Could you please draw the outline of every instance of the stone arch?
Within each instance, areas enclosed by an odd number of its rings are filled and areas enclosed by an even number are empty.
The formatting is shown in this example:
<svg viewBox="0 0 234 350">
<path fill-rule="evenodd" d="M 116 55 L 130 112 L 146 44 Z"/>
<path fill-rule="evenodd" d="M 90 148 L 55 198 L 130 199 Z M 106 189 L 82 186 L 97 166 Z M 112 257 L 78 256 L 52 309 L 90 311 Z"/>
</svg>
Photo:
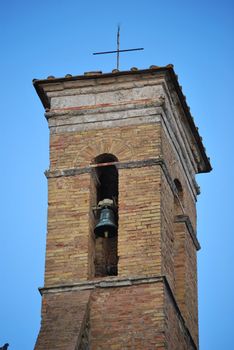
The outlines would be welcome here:
<svg viewBox="0 0 234 350">
<path fill-rule="evenodd" d="M 118 162 L 118 158 L 114 155 L 109 153 L 104 153 L 102 154 L 101 154 L 96 157 L 92 160 L 92 164 L 108 163 L 117 162 Z"/>
<path fill-rule="evenodd" d="M 89 142 L 85 147 L 81 148 L 79 152 L 74 159 L 73 167 L 86 166 L 90 165 L 97 156 L 101 154 L 113 154 L 117 157 L 119 161 L 125 161 L 129 160 L 133 158 L 133 151 L 132 147 L 129 142 L 123 142 L 122 138 L 114 139 L 108 138 L 98 142 Z"/>
</svg>

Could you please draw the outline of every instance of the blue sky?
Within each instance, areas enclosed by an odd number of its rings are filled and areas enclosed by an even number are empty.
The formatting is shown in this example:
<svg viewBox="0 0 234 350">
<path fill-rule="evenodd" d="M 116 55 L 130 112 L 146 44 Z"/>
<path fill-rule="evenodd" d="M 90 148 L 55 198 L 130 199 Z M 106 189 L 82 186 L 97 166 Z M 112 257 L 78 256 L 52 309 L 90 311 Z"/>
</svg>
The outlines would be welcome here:
<svg viewBox="0 0 234 350">
<path fill-rule="evenodd" d="M 148 0 L 90 1 L 28 0 L 14 1 L 1 1 L 0 8 L 1 62 L 0 66 L 1 82 L 0 86 L 1 106 L 1 146 L 0 150 L 2 167 L 1 174 L 1 228 L 0 243 L 1 247 L 0 264 L 1 287 L 0 292 L 0 346 L 6 342 L 10 343 L 9 350 L 33 349 L 39 328 L 41 299 L 37 288 L 43 285 L 47 213 L 47 183 L 43 171 L 48 168 L 48 130 L 43 108 L 31 84 L 32 78 L 44 78 L 50 75 L 59 77 L 69 73 L 76 75 L 92 70 L 111 71 L 115 66 L 115 56 L 92 56 L 92 52 L 115 49 L 116 24 L 121 23 L 121 48 L 144 47 L 144 51 L 122 54 L 120 65 L 121 70 L 127 70 L 132 67 L 147 68 L 152 64 L 161 65 L 173 63 L 192 113 L 198 126 L 214 169 L 211 174 L 201 174 L 196 178 L 202 190 L 198 200 L 198 237 L 202 248 L 198 255 L 200 350 L 233 349 L 234 302 L 233 257 L 234 236 L 233 227 L 233 130 L 234 106 L 233 102 L 234 14 L 234 4 L 229 0 L 165 1 Z"/>
</svg>

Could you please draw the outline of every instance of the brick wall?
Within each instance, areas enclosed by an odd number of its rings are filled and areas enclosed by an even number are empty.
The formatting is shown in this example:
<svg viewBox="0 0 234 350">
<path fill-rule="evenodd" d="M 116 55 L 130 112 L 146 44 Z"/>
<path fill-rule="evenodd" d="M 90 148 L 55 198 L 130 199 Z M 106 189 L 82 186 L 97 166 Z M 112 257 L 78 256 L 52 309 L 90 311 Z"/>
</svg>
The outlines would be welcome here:
<svg viewBox="0 0 234 350">
<path fill-rule="evenodd" d="M 91 340 L 91 345 L 90 349 L 117 350 L 131 349 L 138 350 L 154 350 L 157 343 L 157 349 L 165 349 L 164 334 L 164 313 L 163 308 L 164 300 L 162 284 L 153 285 L 141 285 L 122 288 L 110 288 L 103 290 L 99 289 L 92 294 L 90 312 Z"/>
<path fill-rule="evenodd" d="M 174 265 L 174 241 L 175 239 L 173 229 L 174 213 L 173 208 L 174 210 L 174 195 L 170 186 L 163 172 L 161 172 L 161 205 L 161 246 L 162 254 L 161 252 L 162 266 L 162 274 L 166 276 L 170 285 L 171 289 L 175 292 L 175 286 Z"/>
<path fill-rule="evenodd" d="M 167 287 L 164 285 L 164 296 L 165 328 L 165 342 L 166 344 L 165 349 L 172 350 L 191 350 L 198 349 L 196 345 L 190 337 L 182 318 L 181 319 L 180 313 L 174 304 L 173 299 Z"/>
<path fill-rule="evenodd" d="M 48 207 L 48 228 L 46 262 L 45 285 L 55 285 L 61 283 L 69 283 L 90 278 L 94 276 L 95 244 L 93 234 L 94 220 L 91 206 L 96 204 L 96 192 L 93 177 L 90 173 L 67 177 L 50 178 L 48 185 L 49 190 Z M 119 275 L 134 274 L 153 274 L 160 270 L 159 262 L 160 256 L 158 249 L 160 245 L 159 196 L 160 179 L 159 169 L 153 168 L 143 168 L 136 169 L 119 169 L 119 254 L 120 258 L 119 265 Z M 51 158 L 51 171 L 55 169 L 59 170 L 76 166 L 88 166 L 100 152 L 112 153 L 121 161 L 142 160 L 159 155 L 160 149 L 159 132 L 161 128 L 157 125 L 143 125 L 136 127 L 117 128 L 105 131 L 105 138 L 102 131 L 88 131 L 80 134 L 52 135 L 50 152 Z M 138 264 L 141 254 L 145 260 L 144 267 L 142 264 L 140 271 Z M 135 243 L 128 247 L 129 240 Z"/>
<path fill-rule="evenodd" d="M 195 350 L 196 346 L 191 338 L 168 285 L 163 278 L 153 279 L 132 279 L 133 286 L 129 281 L 113 278 L 111 284 L 97 288 L 93 288 L 93 284 L 78 286 L 79 290 L 50 292 L 44 295 L 43 300 L 41 330 L 35 348 L 39 350 L 49 350 L 53 349 L 64 350 L 93 350 L 100 349 L 104 350 L 119 349 L 150 350 L 154 349 L 167 350 Z"/>
<path fill-rule="evenodd" d="M 197 268 L 196 249 L 192 240 L 190 236 L 185 223 L 175 223 L 175 228 L 174 230 L 176 238 L 175 241 L 175 252 L 174 256 L 175 266 L 175 277 L 176 291 L 175 296 L 183 316 L 190 331 L 192 335 L 194 340 L 198 343 L 198 326 L 197 283 Z"/>
<path fill-rule="evenodd" d="M 34 349 L 41 350 L 75 350 L 77 345 L 80 343 L 83 331 L 85 330 L 86 322 L 85 322 L 88 315 L 90 291 L 86 290 L 78 293 L 74 292 L 67 292 L 52 294 L 47 294 L 43 296 L 42 311 L 42 320 L 40 332 Z"/>
<path fill-rule="evenodd" d="M 50 110 L 46 113 L 50 129 L 50 168 L 48 172 L 48 229 L 46 253 L 45 286 L 43 290 L 42 325 L 35 349 L 93 350 L 102 349 L 146 349 L 194 350 L 198 348 L 198 330 L 196 264 L 196 214 L 195 206 L 197 190 L 194 176 L 196 172 L 210 170 L 200 145 L 196 144 L 191 121 L 179 104 L 184 102 L 178 97 L 176 84 L 169 72 L 170 67 L 164 71 L 154 70 L 140 74 L 112 75 L 105 78 L 77 79 L 51 84 L 45 81 L 40 88 L 44 90 L 43 104 L 50 104 Z M 118 170 L 118 237 L 108 241 L 94 237 L 94 229 L 97 219 L 93 207 L 97 205 L 97 179 L 95 175 L 95 159 L 99 154 L 113 154 L 119 160 L 115 164 Z M 116 256 L 116 247 L 118 258 L 118 276 L 105 276 L 104 266 L 107 258 Z M 184 194 L 177 209 L 175 179 L 181 184 Z M 187 220 L 177 220 L 179 214 Z"/>
<path fill-rule="evenodd" d="M 59 169 L 67 169 L 77 167 L 82 167 L 89 166 L 97 155 L 105 153 L 110 153 L 116 156 L 119 161 L 140 160 L 154 157 L 160 154 L 160 124 L 145 124 L 137 126 L 119 127 L 115 128 L 98 130 L 91 130 L 73 133 L 50 134 L 50 170 Z"/>
<path fill-rule="evenodd" d="M 52 285 L 70 283 L 80 280 L 88 279 L 88 257 L 89 235 L 89 213 L 90 201 L 89 194 L 90 178 L 89 174 L 82 174 L 82 175 L 70 177 L 64 177 L 53 179 L 49 179 L 48 212 L 48 229 L 46 249 L 45 285 Z"/>
<path fill-rule="evenodd" d="M 163 157 L 167 166 L 170 175 L 172 180 L 177 179 L 179 180 L 182 186 L 183 190 L 183 203 L 184 211 L 189 217 L 192 223 L 195 230 L 196 230 L 196 209 L 195 204 L 196 198 L 192 194 L 191 186 L 191 180 L 189 183 L 189 179 L 184 170 L 184 166 L 182 166 L 180 159 L 175 151 L 172 146 L 172 142 L 170 139 L 169 135 L 166 134 L 163 128 L 161 128 L 161 144 Z M 180 154 L 179 150 L 178 151 Z M 194 175 L 195 177 L 195 172 Z"/>
<path fill-rule="evenodd" d="M 118 241 L 119 263 L 119 276 L 145 275 L 148 276 L 161 273 L 161 255 L 160 248 L 161 244 L 160 229 L 160 166 L 147 167 L 136 169 L 121 169 L 119 172 L 119 234 Z"/>
<path fill-rule="evenodd" d="M 193 276 L 196 271 L 195 255 L 190 256 L 190 250 L 194 248 L 188 244 L 179 257 L 179 263 L 185 262 L 184 268 L 182 272 L 177 268 L 178 254 L 176 250 L 177 238 L 174 226 L 174 194 L 171 184 L 160 165 L 133 168 L 119 168 L 119 199 L 118 256 L 118 277 L 165 275 L 169 281 L 170 287 L 175 294 L 187 324 L 195 338 L 197 337 L 196 322 L 197 313 L 196 294 L 193 290 L 196 286 Z M 84 170 L 86 172 L 73 176 L 49 177 L 49 189 L 48 228 L 46 262 L 45 286 L 75 283 L 104 275 L 102 271 L 103 249 L 103 239 L 99 240 L 95 239 L 93 232 L 96 221 L 92 208 L 96 203 L 96 185 L 93 171 Z M 179 178 L 184 187 L 184 209 L 191 214 L 194 223 L 195 217 L 194 203 L 188 190 L 188 186 L 181 168 L 160 124 L 151 124 L 109 129 L 105 129 L 105 137 L 102 130 L 90 130 L 78 133 L 56 134 L 51 135 L 50 162 L 50 171 L 76 168 L 89 167 L 100 153 L 112 153 L 122 162 L 143 161 L 159 157 L 164 157 L 170 179 Z M 185 279 L 185 273 L 187 278 L 183 291 L 175 280 Z M 135 288 L 133 293 L 144 295 L 145 286 Z M 93 312 L 100 307 L 97 300 Z M 120 298 L 119 303 L 123 305 L 125 299 Z M 111 296 L 110 300 L 115 303 L 115 299 Z M 91 321 L 91 332 L 94 325 Z M 113 319 L 116 313 L 113 309 Z M 159 292 L 155 287 L 155 294 Z M 100 304 L 104 297 L 100 297 Z M 146 310 L 151 310 L 145 305 Z"/>
<path fill-rule="evenodd" d="M 176 215 L 183 214 L 187 215 L 191 221 L 195 231 L 196 229 L 196 214 L 195 199 L 192 194 L 186 175 L 176 153 L 172 147 L 171 140 L 170 143 L 163 129 L 161 129 L 162 148 L 162 152 L 171 180 L 178 179 L 181 184 L 183 193 L 183 199 L 178 203 L 175 192 L 173 190 L 171 185 L 163 173 L 161 185 L 162 189 L 161 206 L 162 238 L 162 264 L 163 274 L 167 276 L 171 288 L 174 294 L 183 316 L 196 344 L 198 344 L 198 326 L 197 283 L 197 271 L 196 248 L 186 227 L 185 223 L 176 223 L 175 220 Z"/>
</svg>

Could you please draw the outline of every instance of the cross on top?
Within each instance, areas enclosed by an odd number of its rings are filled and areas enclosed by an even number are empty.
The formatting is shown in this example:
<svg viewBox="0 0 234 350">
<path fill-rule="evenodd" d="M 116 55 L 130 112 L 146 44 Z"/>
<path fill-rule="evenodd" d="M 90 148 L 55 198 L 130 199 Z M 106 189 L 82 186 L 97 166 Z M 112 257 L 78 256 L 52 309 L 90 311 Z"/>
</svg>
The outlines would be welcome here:
<svg viewBox="0 0 234 350">
<path fill-rule="evenodd" d="M 117 35 L 117 50 L 112 51 L 98 52 L 93 53 L 93 55 L 107 54 L 111 54 L 116 53 L 116 57 L 117 61 L 116 68 L 119 69 L 119 54 L 122 52 L 135 51 L 144 50 L 144 48 L 140 48 L 124 49 L 120 50 L 120 27 L 118 24 Z"/>
</svg>

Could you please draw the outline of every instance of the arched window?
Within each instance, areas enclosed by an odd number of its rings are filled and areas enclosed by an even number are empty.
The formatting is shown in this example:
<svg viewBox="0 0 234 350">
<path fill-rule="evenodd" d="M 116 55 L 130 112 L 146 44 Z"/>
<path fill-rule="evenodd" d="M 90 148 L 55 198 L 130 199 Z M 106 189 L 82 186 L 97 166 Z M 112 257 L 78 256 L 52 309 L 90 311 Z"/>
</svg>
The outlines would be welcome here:
<svg viewBox="0 0 234 350">
<path fill-rule="evenodd" d="M 118 161 L 116 157 L 111 154 L 102 154 L 95 158 L 95 164 L 97 164 L 97 167 L 95 168 L 96 174 L 98 180 L 97 189 L 97 204 L 102 200 L 106 199 L 110 199 L 114 201 L 118 201 L 118 171 L 115 165 L 108 165 L 108 163 L 114 163 Z"/>
<path fill-rule="evenodd" d="M 185 282 L 186 277 L 185 264 L 185 234 L 184 223 L 177 219 L 184 214 L 184 206 L 183 189 L 181 184 L 179 180 L 175 178 L 174 183 L 175 187 L 174 188 L 174 225 L 173 229 L 174 239 L 174 260 L 175 282 L 175 287 L 176 299 L 178 304 L 182 311 L 184 311 L 184 303 L 186 283 Z"/>
<path fill-rule="evenodd" d="M 117 265 L 118 261 L 117 251 L 118 247 L 118 170 L 115 165 L 118 160 L 113 154 L 102 154 L 94 159 L 93 165 L 95 165 L 94 169 L 95 185 L 96 195 L 94 208 L 95 214 L 95 222 L 93 226 L 94 230 L 95 250 L 94 255 L 94 272 L 97 277 L 112 275 L 117 275 L 118 273 Z"/>
<path fill-rule="evenodd" d="M 177 179 L 175 179 L 174 182 L 175 187 L 174 202 L 174 213 L 175 217 L 177 215 L 183 214 L 183 191 L 182 186 L 179 180 Z"/>
</svg>

